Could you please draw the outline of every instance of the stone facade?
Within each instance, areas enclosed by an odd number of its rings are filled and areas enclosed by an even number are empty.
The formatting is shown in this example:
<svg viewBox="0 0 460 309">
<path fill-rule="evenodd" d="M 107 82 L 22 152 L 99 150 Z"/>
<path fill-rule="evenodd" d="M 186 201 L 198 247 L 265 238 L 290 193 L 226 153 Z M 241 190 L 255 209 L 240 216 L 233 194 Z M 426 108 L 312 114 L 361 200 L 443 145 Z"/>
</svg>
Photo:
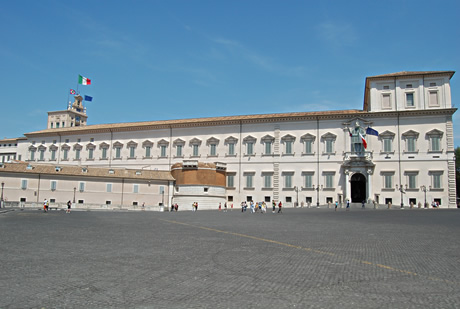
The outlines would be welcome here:
<svg viewBox="0 0 460 309">
<path fill-rule="evenodd" d="M 171 171 L 176 164 L 183 164 L 190 160 L 208 164 L 218 164 L 226 172 L 226 185 L 215 194 L 230 203 L 238 204 L 244 200 L 264 201 L 281 200 L 287 207 L 297 205 L 324 205 L 330 202 L 350 200 L 354 203 L 369 202 L 407 206 L 436 200 L 443 207 L 455 207 L 455 169 L 452 116 L 455 112 L 450 93 L 450 80 L 455 72 L 449 71 L 405 72 L 369 77 L 365 80 L 364 105 L 362 110 L 350 110 L 219 117 L 130 123 L 107 124 L 48 129 L 24 134 L 27 138 L 18 140 L 17 158 L 28 163 L 160 170 Z M 212 187 L 221 188 L 221 178 Z M 183 187 L 194 185 L 184 180 Z M 372 129 L 378 131 L 378 135 L 372 135 Z"/>
</svg>

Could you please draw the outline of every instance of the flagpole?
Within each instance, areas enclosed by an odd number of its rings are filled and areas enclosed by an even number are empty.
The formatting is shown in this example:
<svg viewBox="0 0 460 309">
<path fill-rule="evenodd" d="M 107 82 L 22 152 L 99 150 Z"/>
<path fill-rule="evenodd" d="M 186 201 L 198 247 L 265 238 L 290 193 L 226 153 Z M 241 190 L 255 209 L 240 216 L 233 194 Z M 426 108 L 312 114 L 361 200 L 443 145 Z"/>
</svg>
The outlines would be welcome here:
<svg viewBox="0 0 460 309">
<path fill-rule="evenodd" d="M 70 94 L 70 90 L 69 88 L 68 94 L 68 98 L 66 103 L 67 105 L 67 110 L 69 106 L 68 107 L 69 103 Z"/>
<path fill-rule="evenodd" d="M 78 75 L 77 82 L 77 93 L 75 94 L 79 95 L 79 77 Z"/>
</svg>

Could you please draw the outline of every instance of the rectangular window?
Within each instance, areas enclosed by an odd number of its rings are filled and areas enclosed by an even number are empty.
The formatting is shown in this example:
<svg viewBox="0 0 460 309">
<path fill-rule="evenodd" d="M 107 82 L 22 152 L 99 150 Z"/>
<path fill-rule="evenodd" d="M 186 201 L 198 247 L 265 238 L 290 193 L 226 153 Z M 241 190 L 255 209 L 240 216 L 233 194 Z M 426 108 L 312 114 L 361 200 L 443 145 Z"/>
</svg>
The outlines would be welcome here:
<svg viewBox="0 0 460 309">
<path fill-rule="evenodd" d="M 227 187 L 232 187 L 233 189 L 234 185 L 234 175 L 227 175 Z"/>
<path fill-rule="evenodd" d="M 109 183 L 106 185 L 106 192 L 110 192 L 108 193 L 112 192 L 112 185 L 113 184 Z"/>
<path fill-rule="evenodd" d="M 439 106 L 438 97 L 438 92 L 436 91 L 430 91 L 429 94 L 429 106 Z"/>
<path fill-rule="evenodd" d="M 118 147 L 116 148 L 115 149 L 115 153 L 116 151 L 115 158 L 121 158 L 121 149 L 122 148 Z"/>
<path fill-rule="evenodd" d="M 166 150 L 167 150 L 165 145 L 161 145 L 160 148 L 160 155 L 161 157 L 165 157 L 167 156 L 166 154 Z"/>
<path fill-rule="evenodd" d="M 151 146 L 146 146 L 145 149 L 145 157 L 151 157 Z"/>
<path fill-rule="evenodd" d="M 210 155 L 212 156 L 216 156 L 217 152 L 216 151 L 216 144 L 211 144 L 210 147 Z"/>
<path fill-rule="evenodd" d="M 255 145 L 251 142 L 249 142 L 245 145 L 247 145 L 247 155 L 253 155 L 254 151 L 253 146 Z"/>
<path fill-rule="evenodd" d="M 326 153 L 333 153 L 333 141 L 331 140 L 327 140 L 325 141 L 326 145 L 325 145 L 326 147 Z"/>
<path fill-rule="evenodd" d="M 33 160 L 31 161 L 35 160 L 35 152 L 36 151 L 32 150 L 30 152 L 30 160 Z"/>
<path fill-rule="evenodd" d="M 272 186 L 272 176 L 270 175 L 264 175 L 264 188 L 271 188 Z"/>
<path fill-rule="evenodd" d="M 325 177 L 325 182 L 326 188 L 334 188 L 334 175 L 332 174 L 326 174 Z"/>
<path fill-rule="evenodd" d="M 407 152 L 414 152 L 416 151 L 415 142 L 415 138 L 413 137 L 408 137 L 406 140 L 407 148 Z"/>
<path fill-rule="evenodd" d="M 253 175 L 246 175 L 246 187 L 248 188 L 252 188 L 253 186 Z"/>
<path fill-rule="evenodd" d="M 284 176 L 285 183 L 285 188 L 292 188 L 292 176 L 291 174 L 287 174 L 285 175 Z"/>
<path fill-rule="evenodd" d="M 132 146 L 128 149 L 130 149 L 130 158 L 134 158 L 135 156 L 135 148 L 136 147 Z"/>
<path fill-rule="evenodd" d="M 386 152 L 392 152 L 392 139 L 390 138 L 384 138 L 383 141 L 383 149 L 384 147 L 383 151 Z"/>
<path fill-rule="evenodd" d="M 51 181 L 50 184 L 50 188 L 53 192 L 54 191 L 57 189 L 57 181 Z"/>
<path fill-rule="evenodd" d="M 382 97 L 382 109 L 390 109 L 391 107 L 391 98 L 390 94 L 383 94 Z"/>
<path fill-rule="evenodd" d="M 85 183 L 84 182 L 80 182 L 79 185 L 79 190 L 80 192 L 84 192 L 85 190 Z"/>
<path fill-rule="evenodd" d="M 415 189 L 416 187 L 416 176 L 418 175 L 414 174 L 408 174 L 408 183 L 409 181 L 408 188 L 411 189 Z"/>
<path fill-rule="evenodd" d="M 265 154 L 268 155 L 272 154 L 271 148 L 272 144 L 271 142 L 265 142 Z"/>
<path fill-rule="evenodd" d="M 312 150 L 312 141 L 310 140 L 306 140 L 305 143 L 305 152 L 306 154 L 310 154 L 313 153 Z"/>
<path fill-rule="evenodd" d="M 406 106 L 409 107 L 413 107 L 414 105 L 414 93 L 406 93 Z"/>
<path fill-rule="evenodd" d="M 199 154 L 199 145 L 196 145 L 196 144 L 192 146 L 193 156 L 198 156 Z"/>
<path fill-rule="evenodd" d="M 60 125 L 59 122 L 56 122 L 56 128 L 59 128 Z"/>
<path fill-rule="evenodd" d="M 27 190 L 27 185 L 28 181 L 24 179 L 22 180 L 21 181 L 21 189 L 25 190 L 26 188 Z"/>
<path fill-rule="evenodd" d="M 228 154 L 231 155 L 235 155 L 235 145 L 234 143 L 230 143 L 229 145 L 228 143 Z"/>
<path fill-rule="evenodd" d="M 51 160 L 55 160 L 56 158 L 56 150 L 51 150 Z"/>
<path fill-rule="evenodd" d="M 178 157 L 182 157 L 182 147 L 184 146 L 180 145 L 176 145 L 176 156 Z"/>
<path fill-rule="evenodd" d="M 88 148 L 88 159 L 93 159 L 94 157 L 94 149 L 90 148 L 89 150 Z"/>
<path fill-rule="evenodd" d="M 431 138 L 431 151 L 439 151 L 441 150 L 440 145 L 440 137 L 436 136 L 432 137 Z"/>
<path fill-rule="evenodd" d="M 285 153 L 288 154 L 292 154 L 292 141 L 286 141 L 285 144 Z"/>
<path fill-rule="evenodd" d="M 441 189 L 441 174 L 433 174 L 432 177 L 432 188 L 435 189 Z"/>
<path fill-rule="evenodd" d="M 44 161 L 44 153 L 45 151 L 44 150 L 40 150 L 39 160 L 42 161 Z"/>
<path fill-rule="evenodd" d="M 80 149 L 76 149 L 75 152 L 75 158 L 76 160 L 80 160 Z"/>
<path fill-rule="evenodd" d="M 312 184 L 313 178 L 313 174 L 305 174 L 304 177 L 304 184 L 305 188 L 312 188 L 313 182 Z"/>
<path fill-rule="evenodd" d="M 139 185 L 137 184 L 133 184 L 133 193 L 139 193 Z"/>
<path fill-rule="evenodd" d="M 385 175 L 384 176 L 384 188 L 387 189 L 392 189 L 393 187 L 393 175 L 387 174 Z"/>
<path fill-rule="evenodd" d="M 102 148 L 102 159 L 107 159 L 107 148 Z"/>
</svg>

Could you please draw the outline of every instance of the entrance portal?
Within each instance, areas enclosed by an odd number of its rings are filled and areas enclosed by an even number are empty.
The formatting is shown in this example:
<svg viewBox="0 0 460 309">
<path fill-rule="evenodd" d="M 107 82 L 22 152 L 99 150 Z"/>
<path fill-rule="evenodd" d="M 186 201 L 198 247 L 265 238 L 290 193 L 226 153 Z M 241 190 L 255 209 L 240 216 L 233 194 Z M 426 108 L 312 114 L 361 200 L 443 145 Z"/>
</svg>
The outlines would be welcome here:
<svg viewBox="0 0 460 309">
<path fill-rule="evenodd" d="M 351 178 L 351 198 L 353 203 L 360 203 L 365 200 L 366 200 L 366 180 L 365 176 L 359 173 L 355 173 Z"/>
</svg>

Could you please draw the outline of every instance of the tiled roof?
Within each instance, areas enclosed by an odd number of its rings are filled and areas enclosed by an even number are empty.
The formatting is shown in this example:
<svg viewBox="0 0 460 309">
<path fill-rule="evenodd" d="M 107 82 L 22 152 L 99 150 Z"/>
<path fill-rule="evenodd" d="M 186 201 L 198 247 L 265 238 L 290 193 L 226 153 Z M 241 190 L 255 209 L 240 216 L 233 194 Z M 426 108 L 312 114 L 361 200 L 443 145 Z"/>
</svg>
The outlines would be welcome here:
<svg viewBox="0 0 460 309">
<path fill-rule="evenodd" d="M 455 72 L 456 71 L 402 71 L 400 72 L 392 73 L 374 76 L 367 77 L 367 79 L 379 78 L 386 77 L 403 77 L 421 75 L 425 75 L 444 74 L 449 74 L 451 78 Z"/>
<path fill-rule="evenodd" d="M 115 178 L 153 180 L 173 181 L 174 179 L 169 171 L 157 171 L 137 169 L 111 168 L 89 167 L 65 165 L 59 165 L 31 164 L 20 162 L 15 163 L 4 163 L 0 168 L 0 173 L 4 172 L 13 173 L 26 173 L 35 174 L 58 175 L 92 177 Z"/>
<path fill-rule="evenodd" d="M 116 130 L 120 131 L 143 130 L 149 129 L 149 127 L 166 126 L 204 126 L 217 123 L 222 123 L 240 121 L 246 122 L 257 121 L 281 121 L 284 119 L 292 120 L 292 118 L 310 117 L 321 117 L 356 114 L 363 113 L 361 110 L 340 110 L 336 111 L 302 112 L 267 114 L 231 116 L 214 117 L 168 120 L 122 123 L 104 124 L 90 125 L 74 127 L 48 129 L 27 133 L 24 135 L 34 135 L 63 133 L 68 134 L 84 133 L 90 131 L 95 131 Z"/>
</svg>

